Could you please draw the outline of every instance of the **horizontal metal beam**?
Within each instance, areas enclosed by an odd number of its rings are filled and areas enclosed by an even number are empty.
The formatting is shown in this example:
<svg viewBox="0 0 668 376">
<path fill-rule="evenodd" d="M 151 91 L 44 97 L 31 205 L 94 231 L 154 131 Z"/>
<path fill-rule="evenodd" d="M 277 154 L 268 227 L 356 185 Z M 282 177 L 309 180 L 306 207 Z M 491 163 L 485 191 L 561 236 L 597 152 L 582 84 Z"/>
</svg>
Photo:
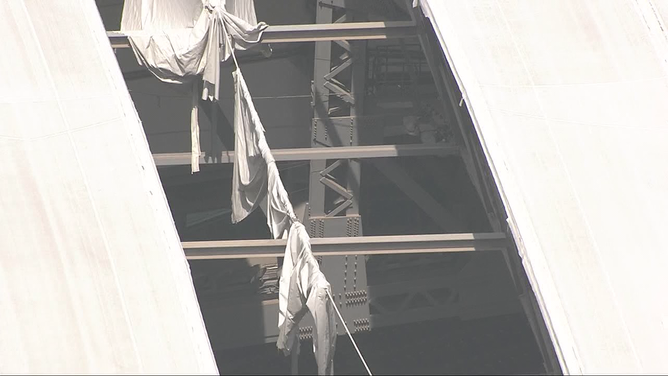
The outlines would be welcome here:
<svg viewBox="0 0 668 376">
<path fill-rule="evenodd" d="M 312 253 L 317 256 L 393 254 L 493 251 L 503 250 L 507 247 L 505 233 L 460 233 L 458 234 L 439 234 L 395 236 L 372 236 L 337 238 L 311 238 Z M 263 240 L 205 241 L 182 242 L 187 260 L 212 259 L 232 259 L 262 257 L 280 257 L 284 255 L 286 244 L 286 239 L 269 239 Z"/>
<path fill-rule="evenodd" d="M 344 159 L 422 156 L 430 155 L 439 156 L 455 155 L 459 153 L 458 147 L 441 144 L 406 144 L 402 145 L 381 145 L 337 147 L 279 149 L 272 150 L 275 161 L 296 161 Z M 154 162 L 158 166 L 191 165 L 191 152 L 183 153 L 163 153 L 153 154 Z M 234 151 L 222 151 L 221 155 L 214 158 L 200 157 L 200 164 L 234 163 Z"/>
<path fill-rule="evenodd" d="M 292 25 L 269 26 L 263 34 L 262 43 L 277 43 L 342 40 L 370 40 L 400 38 L 410 37 L 416 35 L 415 24 L 411 21 L 384 21 L 382 22 L 363 22 L 320 24 Z"/>
<path fill-rule="evenodd" d="M 323 24 L 285 25 L 268 26 L 263 33 L 260 43 L 282 43 L 348 40 L 376 40 L 383 39 L 404 38 L 416 36 L 415 24 L 411 21 L 384 21 L 382 22 L 358 22 Z M 133 32 L 109 31 L 107 33 L 113 48 L 129 48 L 127 35 Z M 137 34 L 147 34 L 143 31 L 138 31 Z"/>
</svg>

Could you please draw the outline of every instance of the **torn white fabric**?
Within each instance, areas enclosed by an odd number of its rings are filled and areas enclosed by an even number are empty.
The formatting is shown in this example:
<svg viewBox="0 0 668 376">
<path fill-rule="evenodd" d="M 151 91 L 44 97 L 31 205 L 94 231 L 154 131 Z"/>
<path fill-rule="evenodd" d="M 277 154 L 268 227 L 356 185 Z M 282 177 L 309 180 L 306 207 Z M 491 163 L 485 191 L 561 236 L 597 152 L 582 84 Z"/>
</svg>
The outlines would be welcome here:
<svg viewBox="0 0 668 376">
<path fill-rule="evenodd" d="M 225 7 L 228 12 L 245 21 L 251 25 L 255 25 L 258 23 L 257 20 L 254 3 L 254 0 L 225 0 Z"/>
<path fill-rule="evenodd" d="M 265 137 L 263 126 L 255 109 L 245 81 L 239 69 L 233 72 L 235 87 L 235 152 L 232 197 L 232 222 L 236 223 L 242 220 L 256 208 L 265 197 L 267 198 L 267 223 L 274 238 L 281 238 L 289 227 L 289 234 L 279 286 L 279 337 L 277 343 L 278 349 L 283 349 L 286 355 L 290 353 L 298 331 L 297 324 L 309 309 L 314 317 L 316 328 L 313 340 L 319 374 L 333 374 L 333 359 L 336 336 L 336 323 L 332 303 L 328 296 L 330 286 L 311 253 L 310 240 L 304 226 L 298 222 Z"/>
<path fill-rule="evenodd" d="M 183 83 L 195 76 L 202 75 L 205 84 L 202 95 L 203 99 L 218 99 L 219 62 L 227 60 L 231 55 L 231 49 L 244 50 L 259 42 L 263 31 L 268 26 L 264 23 L 256 23 L 253 1 L 246 1 L 244 6 L 240 6 L 235 2 L 230 3 L 234 10 L 240 12 L 240 17 L 225 10 L 225 1 L 215 0 L 187 1 L 175 8 L 174 0 L 126 0 L 120 30 L 126 33 L 140 65 L 145 66 L 162 81 L 173 83 Z M 173 17 L 163 14 L 178 11 L 189 16 Z M 250 23 L 242 17 L 248 17 L 254 24 Z M 228 42 L 231 38 L 233 46 Z"/>
<path fill-rule="evenodd" d="M 244 50 L 258 43 L 267 24 L 256 22 L 254 1 L 229 1 L 227 5 L 224 0 L 125 0 L 121 24 L 121 29 L 127 36 L 139 64 L 144 66 L 163 82 L 182 84 L 201 74 L 203 81 L 202 99 L 219 100 L 220 62 L 228 59 L 233 49 Z M 192 155 L 192 172 L 198 172 L 200 151 L 195 149 L 199 142 L 193 142 Z M 192 134 L 199 134 L 199 126 L 195 110 L 191 122 L 194 128 Z M 226 5 L 232 8 L 232 12 L 225 9 Z"/>
<path fill-rule="evenodd" d="M 274 238 L 282 238 L 285 233 L 289 228 L 292 222 L 297 221 L 296 215 L 295 215 L 287 193 L 281 180 L 280 175 L 275 162 L 273 160 L 268 166 L 268 192 L 267 209 L 266 213 L 267 217 L 267 223 Z"/>
<path fill-rule="evenodd" d="M 336 338 L 336 320 L 334 313 L 333 302 L 328 298 L 331 294 L 330 287 L 311 251 L 310 240 L 305 228 L 301 223 L 295 222 L 290 228 L 279 285 L 279 335 L 276 346 L 283 351 L 285 355 L 289 355 L 298 333 L 298 323 L 309 310 L 314 318 L 313 345 L 319 375 L 332 375 Z"/>
<path fill-rule="evenodd" d="M 197 20 L 203 8 L 203 0 L 124 0 L 121 24 L 121 29 L 130 30 L 138 30 L 157 31 L 192 28 Z"/>
<path fill-rule="evenodd" d="M 234 120 L 235 142 L 234 165 L 233 173 L 231 202 L 232 206 L 232 223 L 238 223 L 247 217 L 260 203 L 267 193 L 267 162 L 262 154 L 260 140 L 264 138 L 264 129 L 255 110 L 244 80 L 239 70 L 233 72 L 235 95 Z M 262 144 L 267 152 L 268 148 L 265 140 Z"/>
<path fill-rule="evenodd" d="M 235 140 L 235 146 L 232 197 L 232 222 L 237 223 L 247 217 L 251 212 L 257 208 L 262 200 L 267 196 L 267 223 L 274 238 L 281 238 L 296 217 L 265 137 L 265 132 L 254 105 L 243 76 L 239 70 L 235 70 L 233 74 L 235 89 L 235 113 L 234 118 Z"/>
</svg>

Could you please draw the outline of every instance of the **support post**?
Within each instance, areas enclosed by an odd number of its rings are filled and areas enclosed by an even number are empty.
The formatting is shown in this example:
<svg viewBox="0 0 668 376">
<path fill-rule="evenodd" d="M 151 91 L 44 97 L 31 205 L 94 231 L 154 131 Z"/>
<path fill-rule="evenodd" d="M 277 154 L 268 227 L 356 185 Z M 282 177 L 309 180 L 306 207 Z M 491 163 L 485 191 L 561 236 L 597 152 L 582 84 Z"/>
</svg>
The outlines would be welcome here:
<svg viewBox="0 0 668 376">
<path fill-rule="evenodd" d="M 314 113 L 311 137 L 312 149 L 359 146 L 359 117 L 363 116 L 366 48 L 365 42 L 338 40 L 316 42 L 314 61 L 314 77 L 312 87 Z M 359 205 L 361 165 L 359 160 L 347 158 L 333 161 L 329 165 L 327 160 L 312 160 L 310 167 L 309 208 L 310 233 L 312 237 L 354 237 L 362 235 Z M 352 332 L 368 329 L 369 311 L 366 297 L 360 302 L 359 296 L 366 296 L 366 259 L 355 254 L 321 258 L 321 267 L 332 287 L 334 304 L 338 304 L 343 316 Z M 317 24 L 344 25 L 350 22 L 355 22 L 354 13 L 346 10 L 346 0 L 324 0 L 317 3 L 316 20 Z"/>
</svg>

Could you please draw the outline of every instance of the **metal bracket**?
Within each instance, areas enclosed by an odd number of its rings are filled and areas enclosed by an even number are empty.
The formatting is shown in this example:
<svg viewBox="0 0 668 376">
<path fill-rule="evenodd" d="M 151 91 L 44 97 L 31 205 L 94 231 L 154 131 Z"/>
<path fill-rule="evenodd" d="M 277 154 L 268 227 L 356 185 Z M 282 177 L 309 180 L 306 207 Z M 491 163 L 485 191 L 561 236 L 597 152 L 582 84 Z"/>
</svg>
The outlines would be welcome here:
<svg viewBox="0 0 668 376">
<path fill-rule="evenodd" d="M 347 237 L 357 237 L 362 234 L 361 227 L 361 217 L 358 215 L 348 215 L 350 216 L 330 217 L 325 216 L 311 217 L 310 220 L 309 234 L 313 238 L 334 237 L 344 235 Z"/>
</svg>

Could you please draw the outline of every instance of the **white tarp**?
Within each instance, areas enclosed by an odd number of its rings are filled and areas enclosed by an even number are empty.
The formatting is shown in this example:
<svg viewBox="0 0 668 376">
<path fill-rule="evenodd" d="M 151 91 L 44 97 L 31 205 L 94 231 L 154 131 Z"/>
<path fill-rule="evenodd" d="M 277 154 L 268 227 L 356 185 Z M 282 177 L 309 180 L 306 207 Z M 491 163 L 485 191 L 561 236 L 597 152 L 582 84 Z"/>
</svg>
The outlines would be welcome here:
<svg viewBox="0 0 668 376">
<path fill-rule="evenodd" d="M 667 64 L 668 54 L 668 1 L 633 0 L 459 1 L 422 0 L 422 7 L 430 18 L 460 85 L 500 190 L 523 261 L 565 372 L 570 374 L 649 373 L 668 373 L 668 247 L 665 236 L 668 228 L 668 105 Z"/>
<path fill-rule="evenodd" d="M 0 0 L 0 149 L 0 281 L 0 373 L 116 374 L 121 373 L 185 374 L 218 372 L 198 305 L 189 270 L 146 139 L 104 29 L 94 2 L 79 0 L 38 1 Z"/>
<path fill-rule="evenodd" d="M 202 75 L 204 82 L 203 99 L 219 99 L 220 62 L 229 59 L 232 49 L 243 50 L 258 43 L 267 24 L 256 22 L 254 1 L 250 0 L 125 0 L 121 24 L 121 30 L 126 34 L 140 64 L 145 66 L 161 80 L 172 83 L 180 83 L 188 82 L 198 75 Z"/>
<path fill-rule="evenodd" d="M 266 24 L 257 22 L 253 0 L 125 0 L 120 29 L 126 34 L 139 63 L 151 71 L 156 77 L 165 82 L 181 84 L 193 82 L 193 78 L 201 75 L 203 80 L 202 99 L 219 100 L 220 62 L 230 58 L 233 49 L 244 50 L 259 42 Z M 191 136 L 192 172 L 198 172 L 201 150 L 199 141 L 198 104 L 197 92 L 198 83 L 194 80 L 191 119 Z"/>
</svg>

